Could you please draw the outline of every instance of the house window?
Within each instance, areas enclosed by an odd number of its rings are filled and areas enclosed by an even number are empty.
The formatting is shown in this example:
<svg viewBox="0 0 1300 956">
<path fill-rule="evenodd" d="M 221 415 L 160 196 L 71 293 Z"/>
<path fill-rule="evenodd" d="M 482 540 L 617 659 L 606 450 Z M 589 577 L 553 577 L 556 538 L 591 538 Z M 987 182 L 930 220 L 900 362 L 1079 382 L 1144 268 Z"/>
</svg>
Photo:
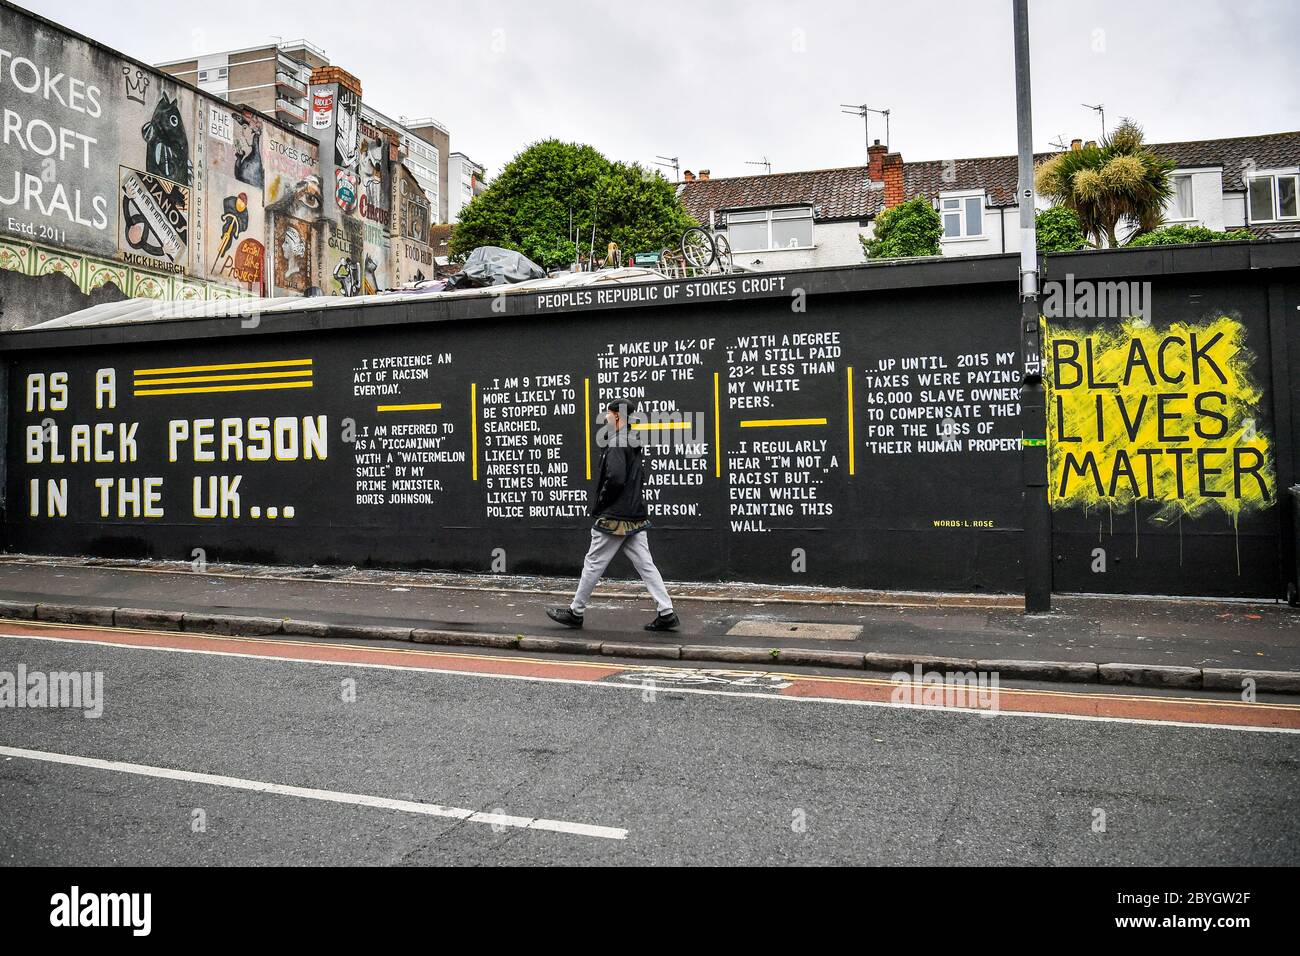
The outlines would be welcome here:
<svg viewBox="0 0 1300 956">
<path fill-rule="evenodd" d="M 1297 203 L 1297 197 L 1300 190 L 1300 174 L 1274 174 L 1253 177 L 1248 180 L 1248 191 L 1250 215 L 1251 222 L 1261 222 L 1300 218 L 1300 210 Z"/>
<path fill-rule="evenodd" d="M 940 196 L 940 210 L 943 226 L 943 238 L 948 239 L 979 238 L 983 236 L 983 214 L 984 198 L 982 194 L 970 196 Z"/>
<path fill-rule="evenodd" d="M 728 237 L 733 250 L 740 252 L 766 251 L 776 249 L 802 249 L 811 248 L 813 244 L 813 213 L 811 207 L 796 207 L 764 210 L 750 210 L 725 214 Z"/>
<path fill-rule="evenodd" d="M 1194 218 L 1192 179 L 1192 175 L 1178 175 L 1171 178 L 1173 190 L 1170 200 L 1171 219 L 1178 220 L 1189 220 Z"/>
</svg>

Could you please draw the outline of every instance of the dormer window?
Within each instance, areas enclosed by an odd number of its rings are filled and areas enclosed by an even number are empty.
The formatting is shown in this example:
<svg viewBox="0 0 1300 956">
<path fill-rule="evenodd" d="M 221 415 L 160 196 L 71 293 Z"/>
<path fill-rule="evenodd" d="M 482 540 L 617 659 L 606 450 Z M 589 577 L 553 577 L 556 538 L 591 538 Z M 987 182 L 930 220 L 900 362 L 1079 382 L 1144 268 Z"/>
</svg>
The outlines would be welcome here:
<svg viewBox="0 0 1300 956">
<path fill-rule="evenodd" d="M 956 194 L 952 193 L 944 193 L 940 195 L 939 208 L 943 226 L 943 239 L 954 239 L 979 238 L 983 236 L 983 218 L 984 196 L 981 192 Z"/>
<path fill-rule="evenodd" d="M 1293 172 L 1261 174 L 1249 177 L 1247 182 L 1250 219 L 1252 223 L 1267 222 L 1300 218 L 1297 195 L 1300 190 L 1300 175 Z"/>
<path fill-rule="evenodd" d="M 813 247 L 813 211 L 811 207 L 787 207 L 772 209 L 746 210 L 726 213 L 725 219 L 729 241 L 733 250 L 737 252 L 751 252 L 781 249 L 804 249 Z"/>
</svg>

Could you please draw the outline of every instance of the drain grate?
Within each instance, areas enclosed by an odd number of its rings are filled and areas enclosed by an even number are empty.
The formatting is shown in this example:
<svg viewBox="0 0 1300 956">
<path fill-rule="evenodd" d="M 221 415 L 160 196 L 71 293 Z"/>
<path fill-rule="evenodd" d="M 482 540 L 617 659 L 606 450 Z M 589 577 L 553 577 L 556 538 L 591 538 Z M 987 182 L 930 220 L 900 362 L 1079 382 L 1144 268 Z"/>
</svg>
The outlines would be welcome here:
<svg viewBox="0 0 1300 956">
<path fill-rule="evenodd" d="M 728 636 L 768 638 L 790 638 L 849 641 L 856 639 L 861 635 L 862 629 L 861 625 L 823 623 L 819 622 L 796 622 L 753 619 L 745 619 L 737 622 L 727 632 Z"/>
</svg>

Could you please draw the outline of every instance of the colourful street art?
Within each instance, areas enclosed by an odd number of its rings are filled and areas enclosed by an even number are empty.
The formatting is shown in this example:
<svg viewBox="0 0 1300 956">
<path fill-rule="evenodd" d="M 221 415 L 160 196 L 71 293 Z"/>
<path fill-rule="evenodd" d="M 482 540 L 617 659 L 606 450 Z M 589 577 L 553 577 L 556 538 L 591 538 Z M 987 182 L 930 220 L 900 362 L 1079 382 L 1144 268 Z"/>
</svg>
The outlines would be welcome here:
<svg viewBox="0 0 1300 956">
<path fill-rule="evenodd" d="M 286 216 L 275 216 L 274 255 L 274 279 L 277 290 L 283 293 L 305 294 L 314 287 L 311 250 L 312 242 L 312 228 L 310 223 Z"/>
<path fill-rule="evenodd" d="M 335 118 L 335 138 L 334 165 L 355 174 L 357 170 L 360 148 L 359 136 L 361 99 L 354 91 L 341 86 L 337 90 L 334 112 Z"/>
<path fill-rule="evenodd" d="M 395 183 L 403 168 L 394 149 L 394 132 L 363 106 L 360 90 L 334 82 L 309 84 L 309 131 L 293 129 L 262 113 L 221 100 L 7 5 L 0 8 L 0 30 L 12 78 L 5 100 L 5 134 L 0 150 L 0 268 L 28 273 L 37 268 L 67 273 L 83 285 L 118 284 L 126 294 L 158 296 L 367 294 L 434 273 L 428 244 L 429 204 L 408 174 L 400 191 Z"/>
<path fill-rule="evenodd" d="M 272 204 L 306 223 L 318 222 L 323 207 L 318 143 L 254 111 L 237 108 L 9 6 L 0 6 L 0 34 L 11 81 L 4 95 L 6 133 L 0 149 L 0 268 L 34 275 L 53 270 L 71 276 L 84 290 L 113 282 L 129 295 L 198 298 L 254 293 L 270 285 L 275 216 L 266 209 Z M 307 256 L 319 255 L 320 242 L 305 238 Z M 248 259 L 259 248 L 263 259 L 256 267 Z"/>
<path fill-rule="evenodd" d="M 185 118 L 180 98 L 172 99 L 164 89 L 160 94 L 149 121 L 142 126 L 141 132 L 146 148 L 147 172 L 166 178 L 186 186 L 190 185 L 193 169 L 189 156 L 189 143 L 185 126 Z"/>
<path fill-rule="evenodd" d="M 179 273 L 184 271 L 188 263 L 189 229 L 189 190 L 185 187 L 160 177 L 123 167 L 120 171 L 121 195 L 119 246 L 124 260 L 164 271 Z"/>
<path fill-rule="evenodd" d="M 255 239 L 249 238 L 241 241 L 234 256 L 230 274 L 236 281 L 249 288 L 260 292 L 262 288 L 265 251 L 263 244 Z"/>
</svg>

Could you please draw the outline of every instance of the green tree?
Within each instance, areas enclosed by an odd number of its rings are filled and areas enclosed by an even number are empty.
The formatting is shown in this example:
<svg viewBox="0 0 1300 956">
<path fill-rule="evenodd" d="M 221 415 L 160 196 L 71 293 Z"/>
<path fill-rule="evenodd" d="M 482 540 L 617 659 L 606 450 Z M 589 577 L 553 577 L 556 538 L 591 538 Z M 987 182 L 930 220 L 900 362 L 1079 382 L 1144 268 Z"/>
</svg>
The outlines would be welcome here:
<svg viewBox="0 0 1300 956">
<path fill-rule="evenodd" d="M 1145 246 L 1247 240 L 1254 238 L 1249 230 L 1241 229 L 1224 232 L 1218 232 L 1202 226 L 1174 225 L 1139 235 L 1129 242 L 1128 246 Z"/>
<path fill-rule="evenodd" d="M 1035 224 L 1037 248 L 1041 252 L 1066 252 L 1082 249 L 1088 244 L 1078 218 L 1074 211 L 1063 206 L 1054 206 L 1037 213 Z"/>
<path fill-rule="evenodd" d="M 1056 154 L 1039 165 L 1035 175 L 1036 188 L 1039 194 L 1075 212 L 1084 233 L 1094 247 L 1119 246 L 1117 231 L 1120 223 L 1126 220 L 1136 225 L 1138 234 L 1155 229 L 1162 220 L 1164 204 L 1172 192 L 1171 174 L 1175 163 L 1157 156 L 1145 144 L 1141 126 L 1126 118 L 1102 143 Z"/>
<path fill-rule="evenodd" d="M 593 244 L 597 254 L 603 255 L 609 242 L 616 242 L 625 255 L 677 245 L 683 231 L 694 223 L 676 196 L 674 186 L 661 176 L 638 165 L 611 161 L 591 146 L 552 139 L 530 145 L 511 160 L 481 195 L 473 199 L 462 211 L 459 224 L 453 230 L 449 250 L 452 256 L 462 259 L 477 246 L 494 245 L 517 250 L 547 268 L 573 263 L 580 250 L 584 256 Z M 580 240 L 576 245 L 571 239 L 571 222 Z"/>
<path fill-rule="evenodd" d="M 859 236 L 868 260 L 939 255 L 942 224 L 938 213 L 926 196 L 918 196 L 880 213 L 875 220 L 873 237 Z"/>
</svg>

